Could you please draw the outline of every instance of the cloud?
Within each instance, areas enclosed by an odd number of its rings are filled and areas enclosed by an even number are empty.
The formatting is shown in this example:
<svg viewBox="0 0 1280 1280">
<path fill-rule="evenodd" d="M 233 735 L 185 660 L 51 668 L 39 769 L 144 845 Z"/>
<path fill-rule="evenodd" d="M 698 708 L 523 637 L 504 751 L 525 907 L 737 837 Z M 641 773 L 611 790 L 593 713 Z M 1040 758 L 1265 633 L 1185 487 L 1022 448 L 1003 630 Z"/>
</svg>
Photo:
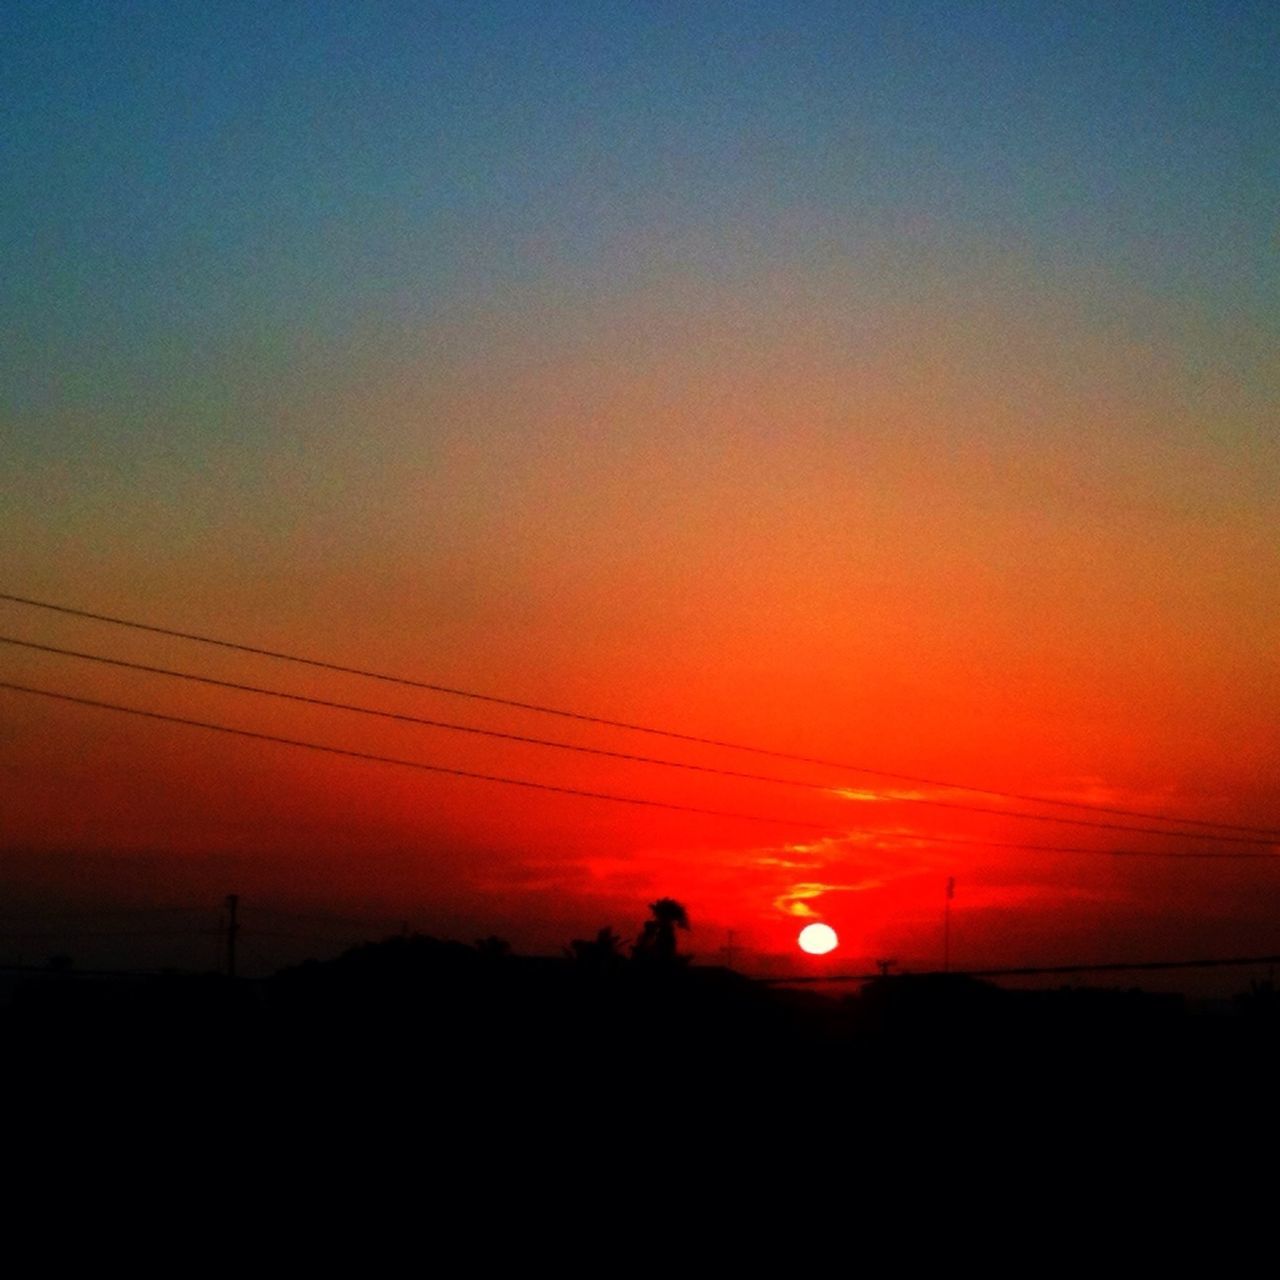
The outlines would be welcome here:
<svg viewBox="0 0 1280 1280">
<path fill-rule="evenodd" d="M 847 892 L 859 892 L 881 887 L 882 882 L 874 878 L 850 884 L 829 884 L 818 882 L 803 882 L 795 884 L 774 899 L 774 906 L 786 915 L 807 918 L 816 918 L 818 914 L 809 904 L 828 893 Z"/>
<path fill-rule="evenodd" d="M 926 793 L 916 790 L 855 788 L 839 787 L 830 789 L 831 794 L 851 801 L 868 802 L 919 801 L 926 798 Z"/>
</svg>

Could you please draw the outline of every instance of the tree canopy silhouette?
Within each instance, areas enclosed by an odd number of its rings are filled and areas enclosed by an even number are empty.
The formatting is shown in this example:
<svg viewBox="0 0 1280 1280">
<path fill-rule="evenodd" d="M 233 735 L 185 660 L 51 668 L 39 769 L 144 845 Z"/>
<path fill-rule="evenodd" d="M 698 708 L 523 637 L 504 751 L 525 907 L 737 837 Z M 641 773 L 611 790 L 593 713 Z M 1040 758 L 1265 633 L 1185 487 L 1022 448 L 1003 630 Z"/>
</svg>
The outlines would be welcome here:
<svg viewBox="0 0 1280 1280">
<path fill-rule="evenodd" d="M 609 970 L 616 967 L 623 959 L 623 941 L 609 926 L 599 930 L 594 940 L 574 939 L 566 951 L 567 957 L 586 969 L 597 971 Z"/>
<path fill-rule="evenodd" d="M 677 929 L 688 930 L 690 926 L 686 908 L 673 898 L 661 898 L 649 906 L 652 919 L 645 922 L 642 933 L 632 950 L 635 959 L 669 964 L 688 958 L 677 956 Z"/>
</svg>

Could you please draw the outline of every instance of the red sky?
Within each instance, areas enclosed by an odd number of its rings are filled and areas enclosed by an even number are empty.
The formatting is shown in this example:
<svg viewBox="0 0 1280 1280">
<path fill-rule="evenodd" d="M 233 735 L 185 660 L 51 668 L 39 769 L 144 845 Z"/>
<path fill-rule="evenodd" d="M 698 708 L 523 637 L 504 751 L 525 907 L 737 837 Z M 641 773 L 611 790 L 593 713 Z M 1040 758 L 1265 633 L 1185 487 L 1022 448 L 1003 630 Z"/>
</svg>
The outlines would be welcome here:
<svg viewBox="0 0 1280 1280">
<path fill-rule="evenodd" d="M 357 23 L 185 13 L 51 23 L 34 10 L 1 17 L 14 58 L 14 198 L 0 210 L 6 293 L 0 435 L 0 590 L 624 721 L 982 787 L 1280 829 L 1280 384 L 1276 369 L 1274 43 L 1262 17 L 1203 10 L 1167 25 L 1126 10 L 1080 19 L 980 5 L 957 17 L 814 4 L 804 16 L 713 6 L 670 29 L 631 7 L 580 22 L 483 8 L 465 21 L 378 11 Z M 245 908 L 414 925 L 464 940 L 495 932 L 542 951 L 608 924 L 631 936 L 658 895 L 686 902 L 704 956 L 732 943 L 744 965 L 777 965 L 810 914 L 838 927 L 840 964 L 939 961 L 944 883 L 953 875 L 956 962 L 982 965 L 1280 951 L 1280 871 L 1268 861 L 1114 858 L 1108 848 L 1203 853 L 1246 847 L 1063 826 L 915 803 L 872 775 L 735 755 L 285 666 L 0 603 L 0 634 L 416 714 L 802 779 L 868 799 L 710 777 L 285 705 L 0 645 L 0 679 L 444 766 L 783 819 L 772 825 L 625 806 L 338 759 L 0 691 L 1 956 L 56 946 L 128 959 L 129 940 L 30 937 L 57 910 L 149 911 L 244 896 Z M 260 965 L 311 944 L 261 927 Z M 995 847 L 999 843 L 1080 846 L 1073 854 Z"/>
</svg>

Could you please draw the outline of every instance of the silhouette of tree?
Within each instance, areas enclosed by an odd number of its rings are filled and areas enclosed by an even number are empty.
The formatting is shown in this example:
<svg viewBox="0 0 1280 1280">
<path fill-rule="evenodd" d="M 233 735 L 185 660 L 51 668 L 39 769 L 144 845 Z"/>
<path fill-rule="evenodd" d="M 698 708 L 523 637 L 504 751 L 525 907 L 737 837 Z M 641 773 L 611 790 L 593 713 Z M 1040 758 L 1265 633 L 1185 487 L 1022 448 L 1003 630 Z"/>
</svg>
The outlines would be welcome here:
<svg viewBox="0 0 1280 1280">
<path fill-rule="evenodd" d="M 475 949 L 480 955 L 489 959 L 500 960 L 509 958 L 511 954 L 511 945 L 507 940 L 497 936 L 490 936 L 476 941 Z"/>
<path fill-rule="evenodd" d="M 686 959 L 677 955 L 677 929 L 688 930 L 690 926 L 686 908 L 673 898 L 662 898 L 650 905 L 651 919 L 645 922 L 642 934 L 633 949 L 635 959 L 671 964 L 678 959 Z"/>
<path fill-rule="evenodd" d="M 566 951 L 568 957 L 584 967 L 597 970 L 612 968 L 623 960 L 623 940 L 609 927 L 600 929 L 594 940 L 574 939 Z"/>
</svg>

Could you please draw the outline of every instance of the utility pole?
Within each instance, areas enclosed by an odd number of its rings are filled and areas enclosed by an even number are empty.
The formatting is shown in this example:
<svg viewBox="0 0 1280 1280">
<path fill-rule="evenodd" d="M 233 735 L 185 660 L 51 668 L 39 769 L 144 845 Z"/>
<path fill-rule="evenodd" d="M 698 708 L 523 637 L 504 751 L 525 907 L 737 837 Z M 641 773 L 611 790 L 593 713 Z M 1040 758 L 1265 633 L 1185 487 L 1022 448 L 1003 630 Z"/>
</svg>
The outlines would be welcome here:
<svg viewBox="0 0 1280 1280">
<path fill-rule="evenodd" d="M 239 900 L 239 895 L 231 894 L 226 897 L 226 906 L 228 910 L 228 918 L 226 930 L 226 971 L 228 978 L 236 978 L 236 946 L 239 927 L 237 920 L 237 912 Z"/>
<path fill-rule="evenodd" d="M 946 887 L 946 893 L 944 909 L 944 961 L 943 970 L 945 974 L 950 971 L 950 933 L 951 903 L 955 893 L 955 877 L 948 877 Z"/>
</svg>

